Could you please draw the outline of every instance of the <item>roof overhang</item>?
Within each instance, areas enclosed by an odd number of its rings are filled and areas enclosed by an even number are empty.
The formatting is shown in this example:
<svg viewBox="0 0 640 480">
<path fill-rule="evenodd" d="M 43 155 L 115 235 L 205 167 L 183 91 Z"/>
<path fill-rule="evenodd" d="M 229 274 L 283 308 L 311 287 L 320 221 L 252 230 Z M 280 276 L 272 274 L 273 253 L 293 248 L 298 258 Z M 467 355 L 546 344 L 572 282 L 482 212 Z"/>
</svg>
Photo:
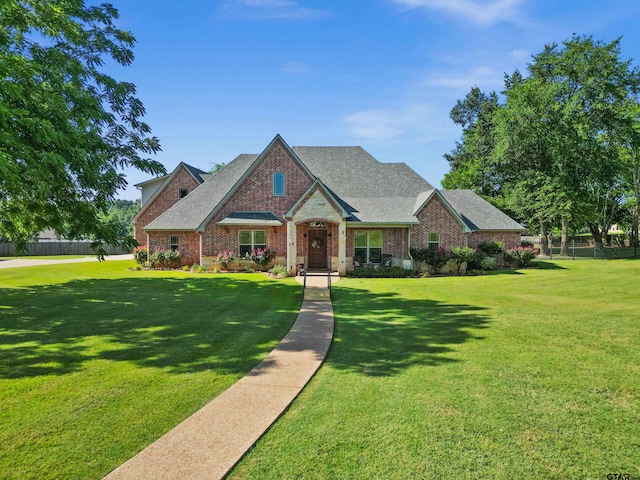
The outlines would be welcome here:
<svg viewBox="0 0 640 480">
<path fill-rule="evenodd" d="M 404 223 L 394 222 L 385 223 L 379 222 L 369 222 L 347 221 L 346 224 L 346 228 L 407 228 L 420 223 L 418 220 Z"/>
<path fill-rule="evenodd" d="M 260 212 L 244 211 L 233 211 L 223 219 L 217 223 L 218 225 L 229 226 L 282 226 L 283 223 L 276 215 L 269 211 Z"/>
</svg>

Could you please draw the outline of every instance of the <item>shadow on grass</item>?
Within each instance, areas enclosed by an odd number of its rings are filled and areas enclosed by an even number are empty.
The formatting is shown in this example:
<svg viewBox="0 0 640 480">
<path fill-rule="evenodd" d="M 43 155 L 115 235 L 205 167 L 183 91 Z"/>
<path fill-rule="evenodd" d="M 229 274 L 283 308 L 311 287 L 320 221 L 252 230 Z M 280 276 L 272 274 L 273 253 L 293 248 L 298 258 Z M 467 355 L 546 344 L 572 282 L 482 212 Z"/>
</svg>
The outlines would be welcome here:
<svg viewBox="0 0 640 480">
<path fill-rule="evenodd" d="M 336 334 L 327 362 L 336 369 L 347 370 L 368 376 L 386 376 L 398 374 L 414 365 L 435 366 L 459 361 L 454 355 L 457 346 L 469 341 L 482 339 L 477 332 L 488 327 L 491 318 L 482 314 L 482 308 L 463 304 L 451 304 L 432 300 L 408 299 L 399 292 L 374 293 L 365 289 L 351 288 L 334 288 L 333 293 L 336 322 Z"/>
<path fill-rule="evenodd" d="M 16 378 L 41 375 L 63 374 L 79 370 L 85 361 L 97 359 L 132 362 L 139 366 L 168 369 L 176 373 L 188 373 L 210 369 L 226 373 L 246 372 L 258 363 L 257 358 L 269 352 L 288 331 L 295 320 L 300 306 L 300 286 L 291 283 L 226 277 L 182 278 L 147 278 L 107 280 L 99 279 L 73 281 L 58 285 L 0 290 L 0 378 Z"/>
</svg>

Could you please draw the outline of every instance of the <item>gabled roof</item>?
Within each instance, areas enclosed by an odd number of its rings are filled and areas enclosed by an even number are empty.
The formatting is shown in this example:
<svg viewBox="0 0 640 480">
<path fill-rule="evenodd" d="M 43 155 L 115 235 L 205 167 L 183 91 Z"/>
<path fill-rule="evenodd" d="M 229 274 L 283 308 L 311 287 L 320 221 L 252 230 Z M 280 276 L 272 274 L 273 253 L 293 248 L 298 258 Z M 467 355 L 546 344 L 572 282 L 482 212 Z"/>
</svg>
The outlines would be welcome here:
<svg viewBox="0 0 640 480">
<path fill-rule="evenodd" d="M 429 192 L 422 192 L 418 197 L 418 201 L 422 199 L 421 203 L 416 203 L 417 207 L 414 213 L 416 215 L 434 198 L 438 198 L 451 214 L 462 226 L 465 232 L 472 232 L 473 230 L 464 220 L 459 211 L 452 206 L 444 197 L 440 191 L 436 189 L 434 189 Z"/>
<path fill-rule="evenodd" d="M 247 154 L 241 154 L 213 176 L 145 227 L 148 230 L 196 230 L 210 214 L 214 208 L 218 206 L 239 181 L 248 169 L 256 160 L 259 155 Z"/>
<path fill-rule="evenodd" d="M 280 135 L 276 135 L 261 154 L 241 154 L 217 173 L 145 227 L 146 230 L 192 230 L 203 231 L 206 224 L 219 210 L 276 144 L 280 144 L 300 166 L 309 177 L 313 188 L 319 188 L 343 210 L 339 212 L 351 225 L 366 224 L 410 225 L 419 223 L 416 215 L 430 199 L 437 196 L 468 233 L 477 230 L 502 230 L 521 231 L 522 227 L 506 215 L 470 190 L 437 190 L 404 163 L 382 163 L 360 147 L 289 147 Z M 252 217 L 245 212 L 234 212 L 221 222 L 250 221 Z M 264 216 L 269 212 L 256 212 L 264 215 L 255 221 L 277 221 Z M 292 214 L 302 200 L 301 198 L 287 214 Z"/>
<path fill-rule="evenodd" d="M 194 178 L 199 184 L 203 183 L 205 179 L 209 174 L 195 167 L 189 165 L 181 161 L 171 174 L 156 178 L 134 185 L 138 187 L 163 179 L 163 183 L 157 189 L 151 197 L 145 203 L 131 221 L 135 222 L 137 219 L 158 196 L 177 174 L 181 168 L 185 168 Z"/>
<path fill-rule="evenodd" d="M 441 190 L 442 195 L 455 210 L 457 210 L 464 221 L 472 231 L 483 230 L 525 231 L 525 228 L 510 217 L 475 193 L 470 190 Z"/>
<path fill-rule="evenodd" d="M 344 219 L 349 217 L 350 215 L 341 201 L 319 180 L 317 178 L 301 197 L 290 209 L 285 215 L 285 218 L 290 219 L 298 209 L 306 200 L 311 192 L 315 190 L 316 188 L 322 191 L 326 197 L 339 207 L 338 214 Z"/>
<path fill-rule="evenodd" d="M 419 193 L 426 190 L 433 190 L 432 186 L 404 163 L 381 163 L 360 146 L 333 147 L 293 147 L 292 149 L 309 169 L 342 203 L 344 208 L 351 213 L 347 222 L 393 224 L 411 224 L 418 223 L 412 208 Z"/>
</svg>

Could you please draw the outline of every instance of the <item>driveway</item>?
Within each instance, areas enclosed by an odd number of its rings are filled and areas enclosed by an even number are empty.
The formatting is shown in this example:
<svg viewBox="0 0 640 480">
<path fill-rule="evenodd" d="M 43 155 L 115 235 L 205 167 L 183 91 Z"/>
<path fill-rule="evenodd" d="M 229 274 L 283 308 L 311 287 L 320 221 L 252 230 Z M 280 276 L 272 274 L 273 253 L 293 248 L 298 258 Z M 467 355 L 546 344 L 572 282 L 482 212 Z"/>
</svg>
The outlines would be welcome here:
<svg viewBox="0 0 640 480">
<path fill-rule="evenodd" d="M 29 257 L 5 259 L 0 259 L 0 269 L 5 268 L 11 268 L 54 264 L 67 263 L 98 262 L 96 256 L 88 256 L 83 258 L 55 259 L 57 260 L 33 259 L 27 258 Z M 113 255 L 105 256 L 105 261 L 114 260 L 133 260 L 133 254 L 123 254 L 121 255 Z"/>
</svg>

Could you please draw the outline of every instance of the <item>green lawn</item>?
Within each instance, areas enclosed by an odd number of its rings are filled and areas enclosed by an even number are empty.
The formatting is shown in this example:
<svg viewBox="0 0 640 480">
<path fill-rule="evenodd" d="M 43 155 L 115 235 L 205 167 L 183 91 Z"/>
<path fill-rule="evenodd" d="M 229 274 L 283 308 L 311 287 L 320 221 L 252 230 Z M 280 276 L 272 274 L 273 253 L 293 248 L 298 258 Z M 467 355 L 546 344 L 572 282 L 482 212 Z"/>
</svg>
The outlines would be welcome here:
<svg viewBox="0 0 640 480">
<path fill-rule="evenodd" d="M 178 272 L 143 272 L 126 270 L 134 262 L 108 261 L 100 263 L 94 262 L 0 270 L 0 479 L 99 479 L 215 397 L 251 369 L 275 347 L 296 320 L 301 300 L 301 287 L 292 279 L 273 281 L 261 274 L 201 275 Z"/>
<path fill-rule="evenodd" d="M 336 335 L 326 363 L 292 406 L 233 472 L 230 478 L 273 479 L 289 478 L 324 479 L 490 478 L 494 479 L 555 478 L 606 478 L 609 473 L 628 473 L 631 478 L 640 478 L 640 260 L 543 263 L 544 268 L 474 277 L 446 277 L 419 279 L 343 279 L 333 287 Z"/>
</svg>

